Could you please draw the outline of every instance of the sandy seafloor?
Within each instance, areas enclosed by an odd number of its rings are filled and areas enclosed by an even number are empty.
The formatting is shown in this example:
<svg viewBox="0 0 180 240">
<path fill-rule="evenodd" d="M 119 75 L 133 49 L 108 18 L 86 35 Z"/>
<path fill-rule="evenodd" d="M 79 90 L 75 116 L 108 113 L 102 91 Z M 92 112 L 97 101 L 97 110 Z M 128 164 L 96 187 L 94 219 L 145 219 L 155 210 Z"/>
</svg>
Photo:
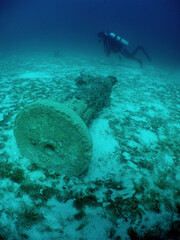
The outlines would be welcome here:
<svg viewBox="0 0 180 240">
<path fill-rule="evenodd" d="M 0 239 L 22 240 L 26 239 L 37 240 L 53 240 L 61 239 L 65 240 L 148 239 L 178 239 L 178 228 L 180 219 L 178 213 L 180 206 L 180 98 L 180 72 L 167 71 L 146 64 L 141 70 L 137 65 L 129 61 L 120 61 L 115 58 L 111 58 L 88 56 L 64 56 L 57 58 L 46 55 L 44 56 L 12 56 L 0 62 Z M 105 77 L 109 75 L 117 77 L 118 82 L 113 88 L 111 96 L 110 106 L 102 110 L 89 128 L 93 141 L 94 153 L 87 172 L 82 179 L 74 178 L 69 179 L 56 173 L 41 169 L 31 164 L 31 162 L 20 154 L 13 133 L 13 126 L 16 115 L 26 104 L 38 99 L 50 99 L 61 102 L 63 97 L 76 90 L 75 80 L 81 73 Z"/>
</svg>

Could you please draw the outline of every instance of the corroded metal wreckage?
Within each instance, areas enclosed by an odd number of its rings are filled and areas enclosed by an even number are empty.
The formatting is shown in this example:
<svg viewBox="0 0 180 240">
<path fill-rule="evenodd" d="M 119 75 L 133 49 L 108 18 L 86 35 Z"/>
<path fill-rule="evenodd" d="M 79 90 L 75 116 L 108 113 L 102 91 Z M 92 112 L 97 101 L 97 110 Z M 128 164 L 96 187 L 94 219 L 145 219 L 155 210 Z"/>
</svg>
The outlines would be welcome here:
<svg viewBox="0 0 180 240">
<path fill-rule="evenodd" d="M 83 173 L 87 168 L 92 156 L 92 141 L 87 127 L 102 108 L 109 105 L 110 96 L 113 85 L 117 82 L 116 78 L 111 76 L 105 78 L 93 77 L 85 75 L 81 75 L 76 79 L 77 91 L 69 96 L 61 103 L 48 100 L 39 100 L 32 103 L 25 107 L 16 117 L 14 127 L 14 133 L 18 147 L 23 155 L 42 168 L 45 168 L 54 171 L 58 173 L 67 175 L 68 177 L 77 176 Z"/>
</svg>

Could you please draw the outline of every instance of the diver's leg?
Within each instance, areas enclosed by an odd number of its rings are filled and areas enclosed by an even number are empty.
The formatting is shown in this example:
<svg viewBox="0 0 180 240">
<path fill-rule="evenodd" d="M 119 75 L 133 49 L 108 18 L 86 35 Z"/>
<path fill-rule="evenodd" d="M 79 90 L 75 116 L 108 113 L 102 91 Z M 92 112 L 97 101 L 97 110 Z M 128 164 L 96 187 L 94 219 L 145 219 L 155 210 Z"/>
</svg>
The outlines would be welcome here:
<svg viewBox="0 0 180 240">
<path fill-rule="evenodd" d="M 137 54 L 138 51 L 142 51 L 149 61 L 151 61 L 151 59 L 147 52 L 145 50 L 142 46 L 139 46 L 131 53 L 133 57 Z"/>
<path fill-rule="evenodd" d="M 112 51 L 111 50 L 107 45 L 104 45 L 104 50 L 106 54 L 107 57 L 109 57 Z"/>
<path fill-rule="evenodd" d="M 143 63 L 142 60 L 133 56 L 132 55 L 130 59 L 134 60 L 139 63 L 141 68 L 143 67 Z"/>
<path fill-rule="evenodd" d="M 151 61 L 151 58 L 150 57 L 143 47 L 141 48 L 143 49 L 141 49 L 146 57 L 147 57 L 148 60 Z"/>
<path fill-rule="evenodd" d="M 112 51 L 112 48 L 110 43 L 107 39 L 107 41 L 104 41 L 104 50 L 107 56 L 108 57 L 109 57 Z"/>
<path fill-rule="evenodd" d="M 126 49 L 124 48 L 120 50 L 120 52 L 123 56 L 127 58 L 131 58 L 135 56 L 131 55 L 133 54 L 131 53 Z"/>
<path fill-rule="evenodd" d="M 143 64 L 142 60 L 139 59 L 134 56 L 136 55 L 132 53 L 134 52 L 130 52 L 126 49 L 122 49 L 121 52 L 122 55 L 127 58 L 137 61 L 140 65 L 142 68 Z M 137 53 L 138 50 L 135 49 Z"/>
</svg>

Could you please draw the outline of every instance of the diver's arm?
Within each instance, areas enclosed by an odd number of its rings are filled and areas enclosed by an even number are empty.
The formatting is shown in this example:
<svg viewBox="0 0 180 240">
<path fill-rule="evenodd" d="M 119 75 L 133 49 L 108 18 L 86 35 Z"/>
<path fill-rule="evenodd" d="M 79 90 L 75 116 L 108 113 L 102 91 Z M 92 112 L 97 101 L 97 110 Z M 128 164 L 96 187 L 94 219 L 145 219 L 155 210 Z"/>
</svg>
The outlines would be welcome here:
<svg viewBox="0 0 180 240">
<path fill-rule="evenodd" d="M 112 51 L 112 48 L 109 40 L 107 39 L 105 40 L 104 41 L 104 50 L 107 56 L 108 57 L 109 57 Z"/>
</svg>

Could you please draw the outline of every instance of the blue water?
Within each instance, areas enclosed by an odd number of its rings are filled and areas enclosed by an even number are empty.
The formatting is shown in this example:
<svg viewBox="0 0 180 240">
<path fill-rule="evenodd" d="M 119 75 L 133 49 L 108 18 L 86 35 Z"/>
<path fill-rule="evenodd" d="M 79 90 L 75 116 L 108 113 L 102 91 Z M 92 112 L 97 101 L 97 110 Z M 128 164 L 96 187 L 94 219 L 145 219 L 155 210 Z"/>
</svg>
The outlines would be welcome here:
<svg viewBox="0 0 180 240">
<path fill-rule="evenodd" d="M 98 53 L 99 47 L 96 36 L 98 31 L 109 31 L 114 32 L 128 40 L 130 44 L 129 49 L 132 50 L 138 45 L 143 45 L 152 57 L 155 63 L 177 66 L 180 64 L 180 0 L 145 0 L 147 1 L 139 0 L 71 0 L 52 0 L 33 0 L 29 1 L 19 0 L 1 0 L 0 7 L 0 40 L 1 44 L 0 49 L 9 48 L 27 48 L 47 46 L 58 45 L 62 48 L 65 47 L 71 49 L 78 47 L 80 52 L 82 47 L 93 50 Z"/>
</svg>

